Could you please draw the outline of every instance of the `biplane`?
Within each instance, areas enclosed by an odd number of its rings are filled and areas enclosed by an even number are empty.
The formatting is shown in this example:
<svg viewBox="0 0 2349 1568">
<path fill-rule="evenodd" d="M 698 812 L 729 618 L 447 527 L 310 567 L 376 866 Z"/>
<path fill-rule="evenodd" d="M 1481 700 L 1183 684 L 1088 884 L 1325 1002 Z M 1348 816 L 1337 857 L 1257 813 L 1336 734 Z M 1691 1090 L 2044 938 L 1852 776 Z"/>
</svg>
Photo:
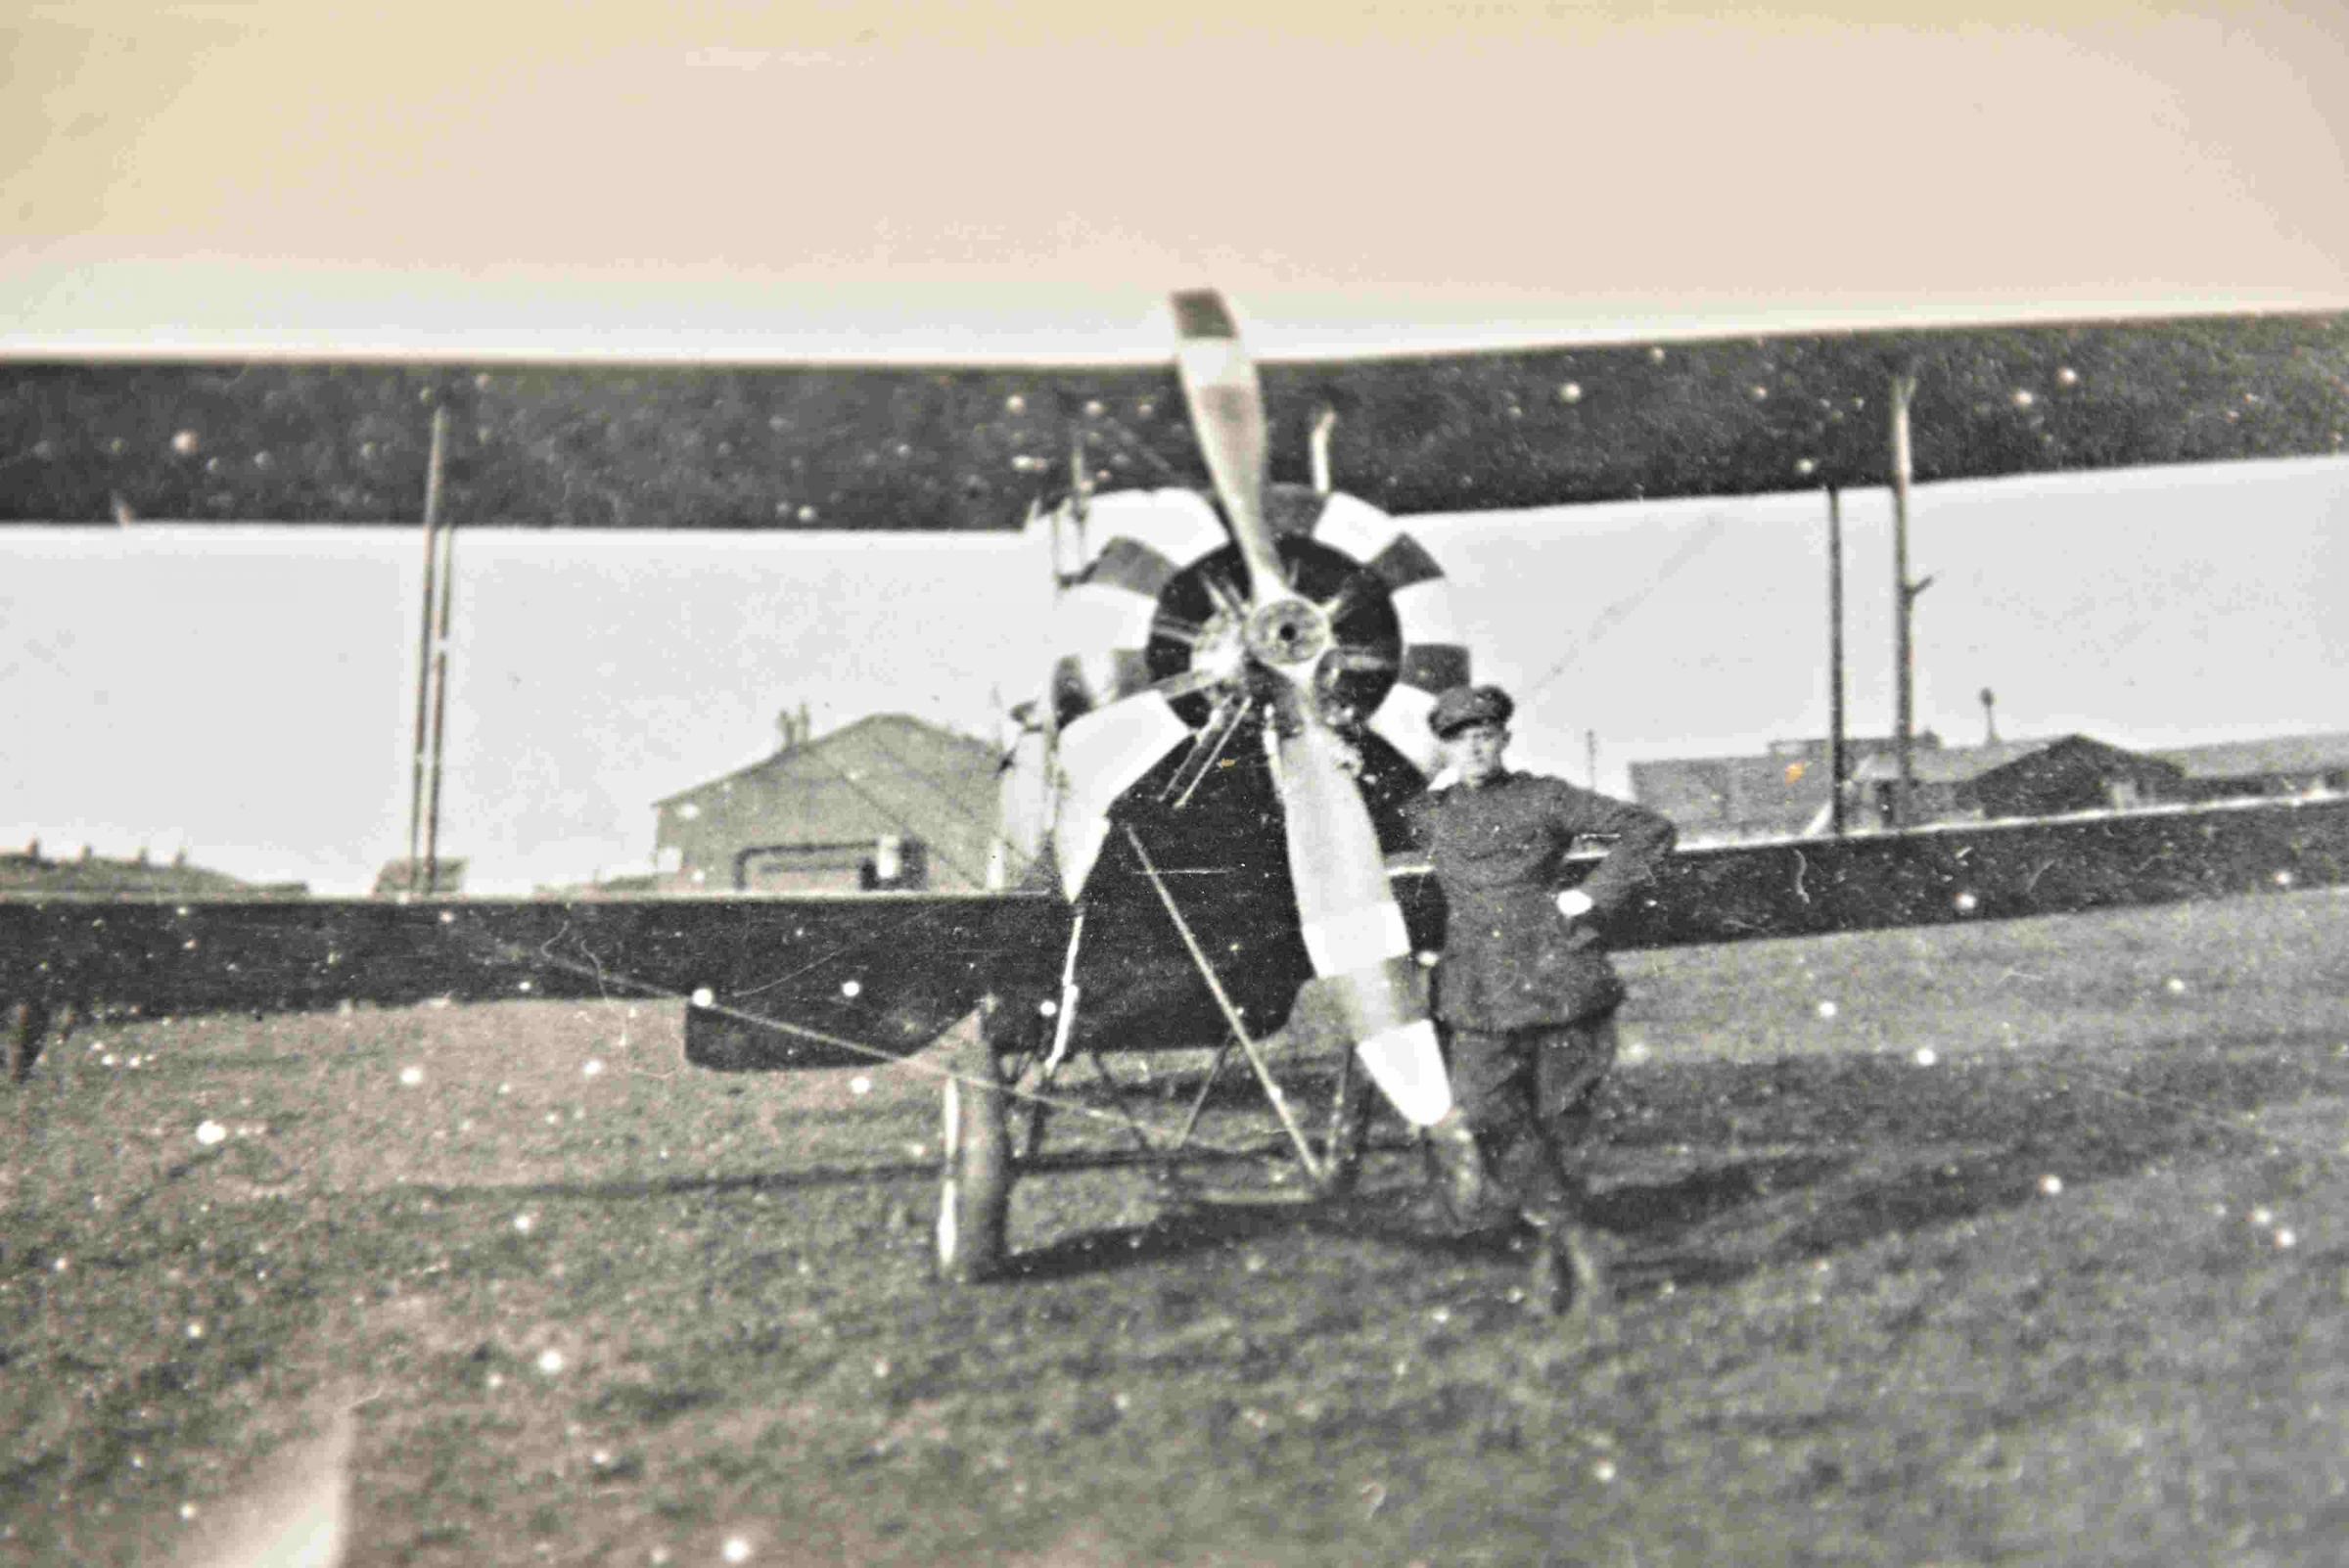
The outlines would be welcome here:
<svg viewBox="0 0 2349 1568">
<path fill-rule="evenodd" d="M 1912 385 L 1919 480 L 2340 453 L 2349 428 L 2349 315 L 2282 314 L 1768 336 L 1253 364 L 1220 297 L 1178 295 L 1172 366 L 617 366 L 39 361 L 8 367 L 7 441 L 45 453 L 0 501 L 9 520 L 105 522 L 129 494 L 143 515 L 383 523 L 385 473 L 414 471 L 418 401 L 457 410 L 448 504 L 459 516 L 576 527 L 1032 530 L 1053 562 L 1061 614 L 1024 732 L 1005 758 L 1003 837 L 1027 877 L 995 892 L 136 902 L 32 899 L 0 903 L 0 978 L 21 1071 L 53 1024 L 101 1006 L 166 1013 L 535 996 L 659 995 L 683 1000 L 687 1059 L 717 1071 L 838 1067 L 909 1057 L 950 1035 L 937 1261 L 957 1281 L 1000 1271 L 1014 1181 L 1046 1168 L 1043 1111 L 1068 1064 L 1172 1049 L 1214 1051 L 1178 1130 L 1127 1124 L 1152 1159 L 1179 1158 L 1233 1055 L 1259 1083 L 1309 1192 L 1352 1181 L 1376 1098 L 1422 1130 L 1450 1106 L 1426 979 L 1444 912 L 1424 868 L 1390 861 L 1397 807 L 1426 783 L 1428 704 L 1473 668 L 1437 558 L 1405 526 L 1420 514 L 1883 484 L 1886 390 Z M 1631 948 L 2007 916 L 2349 880 L 2349 800 L 2323 799 L 2125 810 L 1681 851 L 1609 937 Z M 281 454 L 230 476 L 172 459 L 164 421 L 191 407 Z"/>
</svg>

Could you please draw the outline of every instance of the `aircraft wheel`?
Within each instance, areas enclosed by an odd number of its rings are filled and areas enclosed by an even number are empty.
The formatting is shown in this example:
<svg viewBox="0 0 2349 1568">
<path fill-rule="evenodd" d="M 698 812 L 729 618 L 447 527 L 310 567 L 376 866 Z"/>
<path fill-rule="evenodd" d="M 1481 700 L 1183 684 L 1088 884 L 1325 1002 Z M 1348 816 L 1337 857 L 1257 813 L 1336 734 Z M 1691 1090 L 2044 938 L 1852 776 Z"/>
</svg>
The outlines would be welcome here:
<svg viewBox="0 0 2349 1568">
<path fill-rule="evenodd" d="M 980 1282 L 999 1272 L 1007 1257 L 1007 1221 L 1014 1170 L 1006 1088 L 993 1048 L 982 1031 L 973 1030 L 949 1057 L 950 1074 L 944 1087 L 944 1152 L 942 1193 L 936 1232 L 938 1272 L 944 1281 L 961 1284 Z"/>
<path fill-rule="evenodd" d="M 5 1021 L 9 1077 L 14 1082 L 23 1083 L 27 1079 L 41 1050 L 49 1025 L 48 1009 L 39 1001 L 27 999 L 13 1003 L 7 1009 Z"/>
</svg>

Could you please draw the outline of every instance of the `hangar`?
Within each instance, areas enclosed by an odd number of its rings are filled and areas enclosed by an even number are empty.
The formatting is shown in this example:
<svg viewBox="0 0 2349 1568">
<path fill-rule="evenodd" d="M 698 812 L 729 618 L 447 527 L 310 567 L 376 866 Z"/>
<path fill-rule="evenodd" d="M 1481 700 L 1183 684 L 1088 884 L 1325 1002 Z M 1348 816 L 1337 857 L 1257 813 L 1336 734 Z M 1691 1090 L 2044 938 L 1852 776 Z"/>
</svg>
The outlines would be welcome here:
<svg viewBox="0 0 2349 1568">
<path fill-rule="evenodd" d="M 705 891 L 976 890 L 999 884 L 1004 874 L 996 838 L 998 756 L 990 745 L 900 714 L 872 715 L 822 736 L 812 735 L 804 714 L 784 716 L 780 749 L 756 763 L 656 802 L 658 885 L 665 891 Z"/>
</svg>

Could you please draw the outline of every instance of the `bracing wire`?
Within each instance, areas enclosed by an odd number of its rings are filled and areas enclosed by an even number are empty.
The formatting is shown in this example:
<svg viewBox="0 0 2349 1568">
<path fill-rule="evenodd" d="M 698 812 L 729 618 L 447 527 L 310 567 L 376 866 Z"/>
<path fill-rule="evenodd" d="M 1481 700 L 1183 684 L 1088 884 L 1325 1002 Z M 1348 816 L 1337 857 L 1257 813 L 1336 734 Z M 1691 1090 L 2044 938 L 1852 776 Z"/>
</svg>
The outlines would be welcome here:
<svg viewBox="0 0 2349 1568">
<path fill-rule="evenodd" d="M 1709 518 L 1704 530 L 1677 550 L 1655 576 L 1629 595 L 1602 610 L 1580 638 L 1568 648 L 1568 652 L 1520 694 L 1521 702 L 1556 679 L 1716 542 L 1725 535 L 1728 519 L 1718 515 Z"/>
<path fill-rule="evenodd" d="M 896 1052 L 811 1027 L 757 1014 L 717 1000 L 705 1005 L 670 988 L 616 971 L 598 960 L 582 963 L 474 934 L 472 939 L 499 964 L 531 964 L 580 978 L 592 978 L 608 996 L 614 989 L 648 999 L 683 1002 L 739 1023 L 803 1039 L 871 1060 L 877 1065 L 893 1065 L 941 1082 L 952 1081 L 999 1090 L 1009 1097 L 1105 1124 L 1124 1132 L 1132 1127 L 1131 1118 L 1106 1111 L 1088 1102 L 1035 1089 L 978 1080 L 944 1065 Z M 1193 1137 L 1185 1141 L 1189 1148 L 1232 1159 L 1261 1158 L 1277 1151 L 1280 1145 L 1247 1148 Z M 1171 1155 L 1175 1150 L 1162 1147 L 1154 1152 Z"/>
</svg>

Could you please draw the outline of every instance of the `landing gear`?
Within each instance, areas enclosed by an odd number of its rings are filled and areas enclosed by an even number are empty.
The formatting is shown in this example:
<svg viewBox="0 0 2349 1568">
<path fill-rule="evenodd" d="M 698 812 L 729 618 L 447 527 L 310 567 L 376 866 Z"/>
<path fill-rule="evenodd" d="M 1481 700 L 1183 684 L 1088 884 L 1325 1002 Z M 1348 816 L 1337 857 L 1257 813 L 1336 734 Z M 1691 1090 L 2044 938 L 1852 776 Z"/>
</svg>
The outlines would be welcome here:
<svg viewBox="0 0 2349 1568">
<path fill-rule="evenodd" d="M 8 1075 L 13 1083 L 26 1082 L 54 1027 L 55 1037 L 60 1046 L 70 1036 L 78 1019 L 79 1009 L 70 1001 L 53 1010 L 47 999 L 27 998 L 8 1003 L 0 1017 L 0 1029 L 5 1029 Z"/>
<path fill-rule="evenodd" d="M 1014 1173 L 1007 1091 L 992 1042 L 984 1027 L 966 1032 L 950 1053 L 943 1099 L 944 1129 L 943 1182 L 936 1236 L 938 1272 L 948 1283 L 978 1283 L 1000 1272 L 1008 1255 L 1007 1221 Z"/>
<path fill-rule="evenodd" d="M 26 1079 L 39 1052 L 47 1022 L 44 1009 L 28 1000 L 8 1003 L 5 1019 L 9 1077 L 14 1082 L 22 1083 Z"/>
<path fill-rule="evenodd" d="M 1179 1128 L 1152 1127 L 1146 1100 L 1168 1108 L 1170 1092 L 1117 1080 L 1098 1048 L 1078 1038 L 1074 1027 L 1082 991 L 1076 980 L 1076 955 L 1084 925 L 1082 913 L 1072 928 L 1058 997 L 1033 1000 L 1035 986 L 1006 987 L 1017 1001 L 992 994 L 953 1036 L 944 1062 L 942 1180 L 935 1235 L 936 1273 L 945 1282 L 966 1285 L 1001 1275 L 1010 1260 L 1007 1224 L 1012 1186 L 1020 1176 L 1108 1156 L 1154 1167 L 1161 1180 L 1201 1201 L 1305 1204 L 1346 1197 L 1358 1186 L 1379 1091 L 1355 1050 L 1349 1019 L 1322 982 L 1307 982 L 1280 1033 L 1254 1038 L 1145 853 L 1138 853 L 1231 1030 L 1194 1092 Z M 1275 1174 L 1271 1190 L 1249 1194 L 1206 1189 L 1177 1179 L 1176 1163 L 1192 1148 L 1226 1155 L 1244 1152 L 1193 1139 L 1226 1064 L 1234 1052 L 1244 1055 L 1283 1136 L 1280 1144 L 1247 1153 L 1277 1156 L 1283 1146 L 1306 1180 L 1282 1186 L 1285 1173 Z M 1042 1154 L 1043 1134 L 1060 1068 L 1080 1057 L 1092 1068 L 1104 1108 L 1085 1113 L 1122 1128 L 1131 1147 L 1113 1157 L 1098 1149 L 1076 1149 L 1049 1161 Z M 1319 1106 L 1293 1096 L 1274 1074 L 1276 1064 L 1297 1084 L 1325 1066 L 1328 1096 Z M 1012 1101 L 1023 1101 L 1016 1129 Z"/>
</svg>

